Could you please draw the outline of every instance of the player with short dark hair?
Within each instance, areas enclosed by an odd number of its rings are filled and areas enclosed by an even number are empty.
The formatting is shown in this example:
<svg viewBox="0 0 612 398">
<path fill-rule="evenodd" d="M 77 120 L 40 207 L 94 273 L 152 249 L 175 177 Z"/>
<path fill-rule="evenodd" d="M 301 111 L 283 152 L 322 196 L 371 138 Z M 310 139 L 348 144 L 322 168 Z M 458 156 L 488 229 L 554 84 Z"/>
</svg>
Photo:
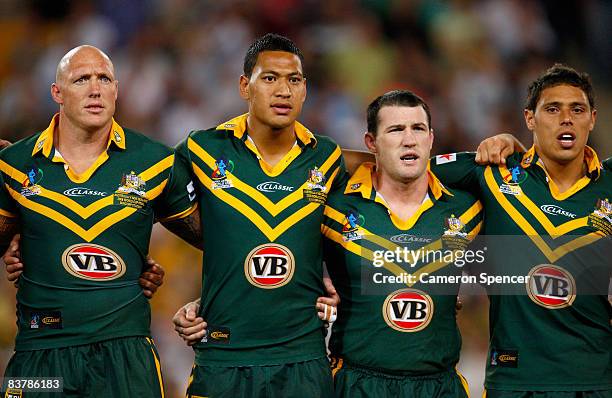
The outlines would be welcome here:
<svg viewBox="0 0 612 398">
<path fill-rule="evenodd" d="M 434 136 L 427 104 L 411 91 L 397 90 L 380 95 L 368 106 L 365 144 L 376 157 L 376 164 L 364 163 L 346 184 L 344 190 L 332 193 L 325 208 L 322 230 L 325 237 L 325 261 L 341 298 L 338 319 L 333 325 L 330 345 L 336 393 L 340 397 L 468 397 L 467 381 L 455 370 L 461 347 L 461 339 L 455 318 L 455 303 L 460 284 L 444 286 L 419 282 L 420 275 L 461 276 L 462 268 L 454 265 L 454 260 L 439 261 L 435 256 L 407 262 L 396 259 L 387 261 L 385 256 L 376 254 L 408 250 L 412 253 L 434 251 L 439 254 L 465 248 L 482 226 L 481 204 L 470 194 L 445 188 L 427 167 Z"/>
<path fill-rule="evenodd" d="M 528 151 L 513 154 L 500 166 L 476 166 L 473 154 L 454 154 L 438 157 L 431 167 L 444 183 L 477 193 L 485 209 L 484 229 L 487 235 L 488 266 L 498 274 L 529 276 L 527 284 L 490 291 L 490 343 L 485 385 L 487 397 L 609 397 L 612 393 L 612 343 L 611 308 L 607 298 L 608 284 L 611 273 L 609 257 L 612 231 L 612 175 L 602 167 L 594 150 L 585 144 L 595 124 L 596 112 L 589 76 L 563 65 L 555 64 L 530 85 L 527 105 L 524 115 L 528 129 L 533 132 L 533 145 Z"/>
</svg>

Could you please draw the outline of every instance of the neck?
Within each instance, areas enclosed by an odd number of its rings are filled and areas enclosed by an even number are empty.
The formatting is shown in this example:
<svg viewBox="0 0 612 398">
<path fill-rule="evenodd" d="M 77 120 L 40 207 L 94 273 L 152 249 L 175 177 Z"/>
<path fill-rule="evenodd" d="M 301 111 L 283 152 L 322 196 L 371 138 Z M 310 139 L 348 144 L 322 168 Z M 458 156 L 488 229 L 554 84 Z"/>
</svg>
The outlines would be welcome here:
<svg viewBox="0 0 612 398">
<path fill-rule="evenodd" d="M 273 166 L 281 160 L 293 146 L 296 140 L 295 131 L 295 122 L 284 128 L 275 129 L 260 122 L 255 118 L 249 115 L 247 119 L 247 130 L 249 135 L 255 144 L 264 161 Z"/>
<path fill-rule="evenodd" d="M 428 177 L 426 173 L 413 180 L 405 181 L 398 181 L 393 179 L 383 171 L 375 171 L 373 177 L 373 183 L 375 188 L 385 199 L 392 212 L 404 220 L 410 218 L 420 207 L 428 191 Z"/>
<path fill-rule="evenodd" d="M 54 139 L 55 145 L 62 155 L 71 154 L 77 158 L 86 158 L 92 156 L 99 156 L 106 148 L 108 141 L 108 137 L 112 124 L 112 120 L 102 127 L 94 130 L 86 130 L 74 125 L 67 118 L 60 114 L 58 126 L 54 134 Z"/>
<path fill-rule="evenodd" d="M 561 163 L 542 157 L 541 158 L 549 177 L 557 187 L 561 194 L 569 189 L 577 182 L 586 175 L 586 166 L 584 160 L 584 151 L 576 158 L 567 163 Z"/>
</svg>

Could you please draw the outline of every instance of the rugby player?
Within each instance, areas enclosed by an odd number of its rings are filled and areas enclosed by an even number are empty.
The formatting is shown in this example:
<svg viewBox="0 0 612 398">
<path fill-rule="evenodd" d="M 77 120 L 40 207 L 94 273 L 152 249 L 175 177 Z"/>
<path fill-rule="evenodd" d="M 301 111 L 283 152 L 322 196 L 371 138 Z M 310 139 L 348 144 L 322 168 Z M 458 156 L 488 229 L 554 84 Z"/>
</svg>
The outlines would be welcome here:
<svg viewBox="0 0 612 398">
<path fill-rule="evenodd" d="M 157 220 L 181 236 L 189 236 L 196 246 L 200 236 L 182 227 L 184 223 L 197 223 L 197 207 L 189 192 L 192 188 L 188 172 L 174 166 L 173 150 L 119 124 L 113 118 L 118 91 L 112 62 L 101 50 L 91 46 L 80 46 L 69 51 L 58 64 L 55 83 L 51 85 L 51 96 L 60 108 L 47 129 L 12 145 L 0 153 L 0 241 L 4 246 L 18 229 L 21 233 L 20 254 L 27 266 L 21 275 L 17 298 L 18 331 L 15 352 L 6 369 L 5 378 L 63 377 L 63 396 L 95 397 L 128 397 L 135 396 L 164 397 L 158 354 L 150 336 L 150 306 L 138 283 L 148 249 L 152 225 Z M 26 392 L 27 396 L 43 396 L 44 392 Z M 21 396 L 17 388 L 5 393 Z"/>
<path fill-rule="evenodd" d="M 612 343 L 611 308 L 606 296 L 610 273 L 612 176 L 609 170 L 603 169 L 595 151 L 586 144 L 595 125 L 596 113 L 593 90 L 589 75 L 557 63 L 530 84 L 524 114 L 527 127 L 533 134 L 533 145 L 529 150 L 511 155 L 502 166 L 485 166 L 475 165 L 473 154 L 449 154 L 432 161 L 432 170 L 448 185 L 474 192 L 483 203 L 486 216 L 483 227 L 487 235 L 489 266 L 498 271 L 530 276 L 529 282 L 510 294 L 490 294 L 490 341 L 485 385 L 487 398 L 572 397 L 610 397 L 612 393 Z"/>
</svg>

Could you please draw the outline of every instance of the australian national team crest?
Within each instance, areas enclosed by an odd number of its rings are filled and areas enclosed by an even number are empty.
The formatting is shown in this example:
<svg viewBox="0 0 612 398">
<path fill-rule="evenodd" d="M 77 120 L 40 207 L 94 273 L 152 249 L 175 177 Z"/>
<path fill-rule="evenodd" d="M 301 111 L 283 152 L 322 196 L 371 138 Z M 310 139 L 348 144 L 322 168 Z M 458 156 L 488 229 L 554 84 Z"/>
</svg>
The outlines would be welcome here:
<svg viewBox="0 0 612 398">
<path fill-rule="evenodd" d="M 321 204 L 323 204 L 326 202 L 327 194 L 327 187 L 325 186 L 326 178 L 323 172 L 315 166 L 313 169 L 309 170 L 308 179 L 306 183 L 306 186 L 303 190 L 304 199 L 310 202 Z"/>
<path fill-rule="evenodd" d="M 234 169 L 234 165 L 233 161 L 229 160 L 224 157 L 221 157 L 215 161 L 215 168 L 213 171 L 211 176 L 212 180 L 212 189 L 225 189 L 232 188 L 233 184 L 231 179 L 228 175 L 228 173 L 232 173 Z"/>
<path fill-rule="evenodd" d="M 40 186 L 38 184 L 42 181 L 43 177 L 43 171 L 36 166 L 32 166 L 28 168 L 26 174 L 27 178 L 23 181 L 21 191 L 21 195 L 25 196 L 29 196 L 36 195 L 40 194 L 41 190 Z"/>
<path fill-rule="evenodd" d="M 445 230 L 442 237 L 442 241 L 444 246 L 452 250 L 465 250 L 469 242 L 468 234 L 465 231 L 465 224 L 458 218 L 452 213 L 450 217 L 445 219 Z"/>
<path fill-rule="evenodd" d="M 594 211 L 590 214 L 588 218 L 588 222 L 589 226 L 593 227 L 602 232 L 607 236 L 612 236 L 612 206 L 609 200 L 607 199 L 598 199 Z"/>
<path fill-rule="evenodd" d="M 401 289 L 390 294 L 386 299 L 383 305 L 382 311 L 383 317 L 388 326 L 400 332 L 416 332 L 425 329 L 431 321 L 434 311 L 434 304 L 432 298 L 422 291 L 415 289 Z"/>
<path fill-rule="evenodd" d="M 123 175 L 119 186 L 114 195 L 114 204 L 138 209 L 142 209 L 146 205 L 148 201 L 146 197 L 146 183 L 142 178 L 133 171 L 128 174 Z"/>
<path fill-rule="evenodd" d="M 345 242 L 351 241 L 358 240 L 363 238 L 363 231 L 359 228 L 365 224 L 365 220 L 364 216 L 354 211 L 350 210 L 345 214 L 345 221 L 342 230 L 342 237 Z"/>
<path fill-rule="evenodd" d="M 506 182 L 498 187 L 501 193 L 515 195 L 520 195 L 522 190 L 519 185 L 523 183 L 527 178 L 528 175 L 523 168 L 519 165 L 517 165 L 508 169 L 509 173 L 503 176 L 504 182 Z"/>
<path fill-rule="evenodd" d="M 265 289 L 274 289 L 285 285 L 291 280 L 295 269 L 295 260 L 293 254 L 287 247 L 278 244 L 268 243 L 255 247 L 247 256 L 244 263 L 244 270 L 247 280 L 254 286 Z"/>
</svg>

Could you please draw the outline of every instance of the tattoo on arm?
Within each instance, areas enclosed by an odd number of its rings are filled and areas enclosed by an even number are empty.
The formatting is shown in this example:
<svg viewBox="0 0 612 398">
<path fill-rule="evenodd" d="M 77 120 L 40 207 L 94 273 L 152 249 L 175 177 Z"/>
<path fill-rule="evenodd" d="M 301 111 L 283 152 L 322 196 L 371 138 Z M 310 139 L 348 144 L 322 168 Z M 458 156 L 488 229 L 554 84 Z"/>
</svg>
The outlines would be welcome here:
<svg viewBox="0 0 612 398">
<path fill-rule="evenodd" d="M 200 212 L 196 210 L 186 217 L 180 219 L 164 222 L 161 224 L 167 229 L 194 247 L 201 250 L 203 249 L 202 226 L 201 228 Z"/>
</svg>

